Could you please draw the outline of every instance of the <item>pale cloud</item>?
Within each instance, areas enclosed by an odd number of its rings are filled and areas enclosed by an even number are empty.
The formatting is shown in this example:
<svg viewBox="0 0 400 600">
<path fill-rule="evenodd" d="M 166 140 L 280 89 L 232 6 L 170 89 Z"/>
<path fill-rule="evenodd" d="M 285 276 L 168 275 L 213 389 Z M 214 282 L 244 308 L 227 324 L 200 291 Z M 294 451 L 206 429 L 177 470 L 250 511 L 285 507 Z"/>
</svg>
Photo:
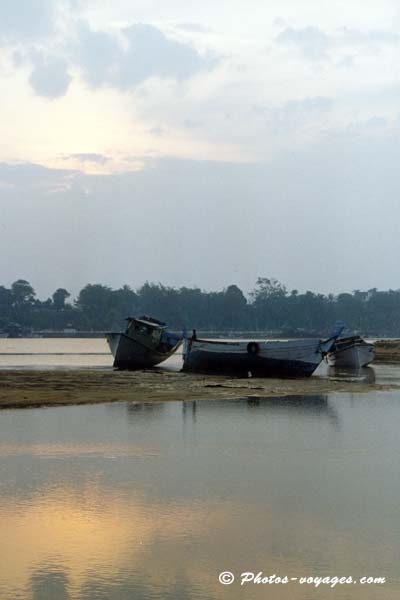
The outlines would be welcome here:
<svg viewBox="0 0 400 600">
<path fill-rule="evenodd" d="M 70 84 L 72 80 L 72 76 L 68 73 L 68 63 L 63 58 L 55 56 L 45 56 L 35 53 L 33 56 L 33 68 L 29 77 L 29 83 L 37 94 L 49 98 L 57 98 L 63 96 L 67 93 Z"/>
<path fill-rule="evenodd" d="M 199 23 L 180 23 L 176 25 L 176 27 L 185 31 L 193 33 L 208 33 L 211 31 L 210 28 L 203 25 Z"/>
<path fill-rule="evenodd" d="M 74 153 L 64 157 L 65 159 L 69 159 L 76 160 L 83 163 L 87 162 L 96 163 L 102 165 L 109 161 L 110 157 L 101 154 L 95 153 Z"/>
<path fill-rule="evenodd" d="M 4 163 L 0 163 L 0 178 L 4 187 L 20 192 L 24 191 L 37 192 L 42 193 L 59 187 L 64 186 L 78 175 L 78 171 L 62 169 L 50 169 L 37 164 L 24 162 Z"/>
<path fill-rule="evenodd" d="M 393 286 L 397 280 L 400 245 L 398 229 L 400 181 L 398 174 L 400 127 L 390 123 L 388 129 L 360 123 L 358 131 L 333 132 L 306 149 L 294 149 L 270 161 L 250 164 L 231 164 L 212 161 L 146 160 L 141 170 L 101 177 L 63 170 L 44 169 L 33 165 L 0 165 L 0 179 L 10 187 L 2 190 L 2 223 L 7 227 L 0 239 L 0 268 L 6 281 L 15 281 L 15 272 L 25 273 L 41 294 L 50 293 L 53 283 L 62 271 L 64 286 L 74 293 L 89 281 L 98 281 L 117 287 L 125 283 L 137 287 L 147 279 L 170 285 L 197 285 L 206 289 L 219 289 L 235 281 L 245 291 L 251 290 L 258 276 L 272 274 L 292 288 L 320 290 L 325 292 Z M 193 231 L 205 233 L 196 237 L 196 268 L 193 272 L 193 252 L 182 252 L 182 248 L 193 248 Z M 146 256 L 146 261 L 137 261 L 129 270 L 120 256 Z M 367 239 L 379 239 L 379 244 L 366 244 Z M 171 236 L 171 231 L 179 231 L 179 236 Z"/>
<path fill-rule="evenodd" d="M 148 130 L 151 134 L 158 137 L 159 136 L 165 135 L 167 132 L 167 130 L 166 129 L 162 127 L 156 126 L 157 127 L 153 127 Z"/>
<path fill-rule="evenodd" d="M 297 29 L 290 27 L 287 28 L 278 35 L 276 39 L 279 43 L 292 45 L 298 48 L 307 59 L 312 60 L 326 60 L 330 57 L 327 52 L 331 45 L 331 37 L 316 27 L 309 26 L 301 29 Z"/>
<path fill-rule="evenodd" d="M 56 3 L 51 0 L 1 0 L 0 5 L 0 39 L 8 42 L 31 41 L 48 35 L 53 32 Z"/>
<path fill-rule="evenodd" d="M 119 36 L 103 31 L 92 31 L 87 25 L 82 23 L 79 30 L 77 54 L 77 60 L 87 82 L 93 86 L 109 86 L 122 90 L 127 90 L 152 77 L 182 80 L 188 79 L 200 71 L 211 69 L 217 62 L 216 55 L 201 55 L 191 44 L 179 42 L 168 37 L 159 28 L 148 24 L 135 24 L 118 31 Z"/>
<path fill-rule="evenodd" d="M 268 116 L 270 122 L 270 126 L 273 131 L 281 134 L 287 131 L 295 130 L 299 128 L 319 123 L 321 118 L 325 117 L 332 109 L 334 104 L 331 99 L 324 97 L 317 96 L 305 98 L 298 100 L 290 100 L 280 107 L 269 111 Z"/>
<path fill-rule="evenodd" d="M 351 124 L 347 129 L 348 132 L 358 134 L 356 133 L 367 134 L 365 133 L 373 134 L 374 132 L 379 134 L 383 129 L 388 128 L 394 128 L 397 126 L 392 121 L 381 115 L 374 115 L 364 120 L 360 120 Z"/>
<path fill-rule="evenodd" d="M 131 273 L 133 286 L 149 279 L 177 285 L 197 283 L 210 289 L 236 282 L 247 290 L 259 275 L 272 273 L 290 286 L 326 289 L 393 285 L 397 274 L 399 174 L 398 68 L 400 52 L 396 3 L 385 0 L 340 0 L 323 6 L 319 0 L 302 0 L 300 12 L 296 0 L 281 0 L 278 5 L 255 0 L 250 7 L 239 0 L 217 2 L 130 0 L 3 0 L 0 4 L 0 89 L 2 105 L 0 161 L 13 164 L 0 165 L 2 219 L 11 234 L 1 240 L 0 267 L 12 281 L 16 271 L 28 273 L 34 284 L 45 290 L 62 271 L 70 288 L 94 279 L 117 286 L 127 281 L 126 267 L 116 268 L 121 256 L 147 256 Z M 201 280 L 193 281 L 193 257 L 181 249 L 191 247 L 194 228 L 205 232 L 196 249 Z M 378 236 L 383 244 L 366 246 L 365 239 Z M 133 221 L 144 235 L 131 236 Z M 282 239 L 291 243 L 282 255 Z M 299 269 L 299 247 L 305 253 Z M 374 271 L 370 277 L 364 266 L 368 263 Z M 170 230 L 182 232 L 171 240 Z M 149 221 L 156 230 L 148 236 Z M 260 246 L 268 239 L 267 253 Z"/>
<path fill-rule="evenodd" d="M 342 43 L 368 45 L 375 45 L 400 44 L 400 35 L 396 32 L 380 30 L 373 30 L 361 31 L 361 30 L 344 27 L 337 30 L 336 34 L 337 42 Z"/>
<path fill-rule="evenodd" d="M 391 122 L 398 105 L 396 97 L 387 93 L 396 80 L 395 66 L 399 58 L 398 36 L 394 27 L 385 29 L 390 11 L 386 2 L 387 19 L 378 19 L 372 2 L 366 1 L 363 19 L 343 1 L 341 15 L 329 8 L 322 14 L 315 0 L 305 0 L 302 14 L 298 15 L 292 0 L 281 0 L 279 13 L 261 2 L 255 2 L 251 15 L 237 0 L 206 6 L 172 1 L 167 8 L 155 2 L 116 0 L 111 5 L 94 0 L 54 0 L 51 4 L 51 27 L 58 26 L 55 37 L 13 46 L 14 64 L 0 75 L 3 92 L 3 145 L 0 157 L 42 162 L 48 165 L 82 168 L 87 172 L 107 173 L 125 170 L 129 156 L 171 156 L 240 162 L 271 159 L 278 153 L 305 148 L 335 131 L 346 129 L 355 131 L 354 124 L 378 118 Z M 84 159 L 84 155 L 108 158 L 96 160 Z M 18 116 L 17 123 L 10 125 L 15 112 Z"/>
<path fill-rule="evenodd" d="M 315 26 L 309 26 L 302 28 L 296 28 L 291 26 L 287 27 L 276 36 L 276 41 L 280 44 L 291 46 L 300 51 L 305 58 L 312 61 L 322 61 L 329 60 L 334 52 L 344 48 L 352 48 L 355 50 L 360 47 L 372 47 L 370 48 L 382 47 L 400 44 L 400 35 L 396 32 L 385 30 L 368 30 L 364 31 L 355 28 L 341 27 L 329 32 L 323 30 Z M 351 66 L 348 61 L 346 66 Z"/>
</svg>

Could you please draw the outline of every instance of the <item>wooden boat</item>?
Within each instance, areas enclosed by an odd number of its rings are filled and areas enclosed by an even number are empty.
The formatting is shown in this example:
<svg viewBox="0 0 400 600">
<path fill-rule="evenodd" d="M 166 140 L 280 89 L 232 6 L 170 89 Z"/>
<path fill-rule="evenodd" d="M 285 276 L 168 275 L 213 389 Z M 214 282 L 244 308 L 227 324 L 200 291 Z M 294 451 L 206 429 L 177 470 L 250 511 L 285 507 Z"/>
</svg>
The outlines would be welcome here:
<svg viewBox="0 0 400 600">
<path fill-rule="evenodd" d="M 114 358 L 114 368 L 134 370 L 137 369 L 150 368 L 164 361 L 172 355 L 182 342 L 182 337 L 168 331 L 166 324 L 151 317 L 143 316 L 138 318 L 130 317 L 127 319 L 128 323 L 125 332 L 111 332 L 106 334 L 106 338 Z"/>
<path fill-rule="evenodd" d="M 237 340 L 224 341 L 220 340 L 198 339 L 195 334 L 190 338 L 184 338 L 183 360 L 183 370 L 188 372 L 217 373 L 237 376 L 270 377 L 306 377 L 311 376 L 321 362 L 324 356 L 330 349 L 343 328 L 336 330 L 330 338 L 324 341 L 317 338 L 285 341 Z"/>
<path fill-rule="evenodd" d="M 331 349 L 326 356 L 326 362 L 331 366 L 361 368 L 371 363 L 375 357 L 375 353 L 373 344 L 367 342 L 359 336 L 351 336 L 337 339 Z"/>
</svg>

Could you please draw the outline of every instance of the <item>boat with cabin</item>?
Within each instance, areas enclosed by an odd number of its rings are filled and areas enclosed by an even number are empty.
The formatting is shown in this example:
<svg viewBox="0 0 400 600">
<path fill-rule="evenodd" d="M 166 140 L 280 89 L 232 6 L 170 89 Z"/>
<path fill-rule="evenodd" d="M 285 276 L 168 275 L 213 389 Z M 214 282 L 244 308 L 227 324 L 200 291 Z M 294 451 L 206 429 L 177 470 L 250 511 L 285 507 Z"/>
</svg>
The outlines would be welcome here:
<svg viewBox="0 0 400 600">
<path fill-rule="evenodd" d="M 182 342 L 182 337 L 167 330 L 166 324 L 156 319 L 144 315 L 140 317 L 131 317 L 127 318 L 127 326 L 125 332 L 112 332 L 106 333 L 106 338 L 111 351 L 114 357 L 114 368 L 119 369 L 133 370 L 150 368 L 166 360 L 175 352 Z"/>
</svg>

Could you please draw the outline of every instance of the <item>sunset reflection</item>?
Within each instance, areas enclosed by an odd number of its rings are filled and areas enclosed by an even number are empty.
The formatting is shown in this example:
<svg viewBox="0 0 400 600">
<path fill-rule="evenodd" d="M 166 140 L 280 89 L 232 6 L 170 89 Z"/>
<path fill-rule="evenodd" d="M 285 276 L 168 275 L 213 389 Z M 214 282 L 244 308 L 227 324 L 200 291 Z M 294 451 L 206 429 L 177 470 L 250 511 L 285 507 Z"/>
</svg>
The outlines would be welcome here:
<svg viewBox="0 0 400 600">
<path fill-rule="evenodd" d="M 79 494 L 67 489 L 46 492 L 25 503 L 18 503 L 18 499 L 13 498 L 0 504 L 0 514 L 2 534 L 0 541 L 0 575 L 1 589 L 20 591 L 30 586 L 30 581 L 37 582 L 37 574 L 48 572 L 65 574 L 65 582 L 70 592 L 76 592 L 95 573 L 100 573 L 103 580 L 113 579 L 118 571 L 127 569 L 131 570 L 134 565 L 148 554 L 148 547 L 157 539 L 177 540 L 188 529 L 194 535 L 201 532 L 206 515 L 201 508 L 180 506 L 170 507 L 153 505 L 147 506 L 144 497 L 131 493 L 124 499 L 110 491 L 105 495 L 90 487 Z"/>
<path fill-rule="evenodd" d="M 353 542 L 344 538 L 331 542 L 336 533 L 316 519 L 296 519 L 290 539 L 282 539 L 282 523 L 262 506 L 253 506 L 250 512 L 246 506 L 226 500 L 220 503 L 153 503 L 140 492 L 104 490 L 89 485 L 78 492 L 70 488 L 44 490 L 28 500 L 13 497 L 4 499 L 0 506 L 0 518 L 2 524 L 0 578 L 0 591 L 7 591 L 8 597 L 48 600 L 111 598 L 129 597 L 146 600 L 149 589 L 163 589 L 165 597 L 176 592 L 176 598 L 211 598 L 226 598 L 227 589 L 216 581 L 218 573 L 228 568 L 239 575 L 244 570 L 262 570 L 267 574 L 307 574 L 315 571 L 315 556 L 319 553 L 333 558 L 339 573 L 348 573 L 350 563 L 356 576 L 355 565 Z M 307 599 L 312 589 L 293 585 L 285 598 Z M 246 595 L 251 598 L 265 598 L 265 586 L 246 586 Z M 237 583 L 229 588 L 229 598 L 243 598 L 243 589 Z M 284 588 L 268 586 L 268 598 L 280 598 Z M 380 597 L 376 588 L 364 588 L 362 597 L 367 599 Z M 335 598 L 348 598 L 348 589 L 343 588 L 335 590 Z M 330 589 L 320 589 L 318 598 L 328 598 Z M 394 600 L 395 596 L 387 593 L 382 597 Z M 306 552 L 310 544 L 319 550 Z M 394 549 L 387 547 L 387 559 Z M 197 596 L 196 590 L 202 589 L 202 596 Z"/>
<path fill-rule="evenodd" d="M 400 585 L 397 574 L 398 540 L 393 522 L 398 512 L 397 462 L 385 458 L 385 448 L 377 437 L 369 436 L 378 419 L 393 457 L 398 444 L 398 398 L 386 397 L 384 419 L 376 402 L 331 396 L 327 399 L 247 399 L 223 402 L 169 403 L 153 410 L 150 405 L 119 405 L 4 412 L 0 424 L 0 598 L 7 600 L 274 600 L 398 600 Z M 320 576 L 387 577 L 386 586 L 314 587 L 295 584 L 288 586 L 240 585 L 240 575 L 244 571 L 289 577 Z M 217 580 L 222 571 L 233 571 L 237 580 L 226 587 Z"/>
</svg>

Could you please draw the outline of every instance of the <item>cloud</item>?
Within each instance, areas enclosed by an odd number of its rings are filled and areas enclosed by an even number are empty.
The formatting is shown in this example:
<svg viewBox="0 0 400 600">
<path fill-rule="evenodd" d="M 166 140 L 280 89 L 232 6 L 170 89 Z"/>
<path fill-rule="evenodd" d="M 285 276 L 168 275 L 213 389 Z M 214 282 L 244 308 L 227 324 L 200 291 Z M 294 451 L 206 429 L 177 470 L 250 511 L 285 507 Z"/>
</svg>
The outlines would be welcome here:
<svg viewBox="0 0 400 600">
<path fill-rule="evenodd" d="M 148 132 L 155 136 L 159 137 L 165 135 L 166 131 L 168 131 L 164 128 L 159 126 L 158 126 L 148 129 Z"/>
<path fill-rule="evenodd" d="M 0 5 L 0 39 L 10 42 L 32 40 L 47 35 L 53 31 L 54 23 L 54 12 L 56 3 L 51 0 L 1 0 Z"/>
<path fill-rule="evenodd" d="M 400 43 L 400 35 L 391 31 L 381 30 L 372 30 L 364 31 L 345 27 L 340 28 L 329 34 L 316 27 L 310 26 L 297 29 L 290 27 L 285 28 L 276 38 L 279 43 L 296 47 L 307 59 L 313 61 L 328 60 L 329 56 L 328 51 L 333 48 L 369 46 L 395 45 Z"/>
<path fill-rule="evenodd" d="M 6 182 L 10 188 L 2 190 L 2 222 L 7 228 L 0 237 L 0 268 L 5 281 L 14 281 L 17 273 L 24 273 L 41 294 L 50 293 L 61 272 L 65 279 L 59 284 L 73 292 L 90 281 L 100 281 L 116 287 L 128 282 L 134 287 L 147 279 L 173 285 L 198 285 L 207 289 L 219 289 L 234 281 L 243 289 L 251 289 L 258 275 L 269 272 L 295 288 L 331 291 L 349 289 L 393 286 L 398 279 L 398 258 L 400 247 L 398 232 L 400 183 L 397 166 L 400 159 L 400 126 L 384 128 L 365 127 L 363 131 L 344 130 L 327 136 L 302 151 L 294 149 L 265 164 L 226 164 L 209 161 L 157 160 L 147 162 L 142 170 L 116 175 L 97 176 L 50 170 L 32 165 L 0 165 L 0 180 Z M 182 247 L 192 247 L 194 230 L 207 233 L 196 238 L 197 269 L 194 274 L 192 253 L 182 253 Z M 137 261 L 134 269 L 128 271 L 120 256 L 146 256 L 146 261 Z M 268 253 L 263 252 L 263 239 L 268 239 Z M 380 240 L 378 244 L 365 244 L 366 239 Z M 303 257 L 299 269 L 299 247 Z M 179 236 L 170 236 L 174 230 L 181 232 Z M 60 191 L 56 196 L 46 190 Z M 132 236 L 132 222 L 137 224 Z M 172 190 L 166 201 L 166 190 Z M 282 255 L 282 239 L 286 249 Z"/>
<path fill-rule="evenodd" d="M 121 90 L 127 90 L 147 79 L 152 77 L 167 78 L 178 80 L 187 79 L 201 71 L 212 68 L 217 62 L 216 57 L 209 55 L 203 56 L 191 45 L 170 39 L 159 28 L 145 24 L 137 24 L 119 31 L 123 44 L 119 41 L 117 37 L 102 31 L 93 31 L 85 25 L 81 24 L 76 58 L 88 83 L 94 87 L 103 86 L 115 87 Z"/>
<path fill-rule="evenodd" d="M 177 28 L 188 32 L 195 33 L 206 33 L 210 32 L 210 28 L 206 27 L 199 23 L 181 23 L 177 25 Z"/>
<path fill-rule="evenodd" d="M 270 132 L 276 134 L 288 133 L 297 129 L 320 123 L 321 119 L 329 113 L 333 107 L 333 102 L 330 98 L 318 96 L 286 101 L 282 106 L 274 108 L 265 108 L 259 105 L 253 106 L 252 112 L 254 116 L 265 119 L 268 124 Z"/>
<path fill-rule="evenodd" d="M 74 153 L 69 155 L 64 156 L 64 159 L 68 159 L 77 160 L 82 163 L 89 162 L 98 164 L 103 165 L 111 159 L 104 155 L 96 153 Z"/>
<path fill-rule="evenodd" d="M 299 49 L 307 59 L 315 61 L 328 59 L 328 50 L 331 45 L 331 37 L 318 28 L 309 26 L 301 29 L 296 29 L 289 27 L 279 34 L 276 39 L 280 43 L 293 45 Z"/>
<path fill-rule="evenodd" d="M 295 125 L 301 125 L 306 123 L 311 120 L 318 118 L 327 112 L 332 108 L 333 104 L 332 100 L 326 97 L 317 96 L 296 100 L 291 100 L 287 102 L 280 108 L 273 111 L 274 117 L 278 117 L 282 122 L 286 123 L 288 127 Z"/>
<path fill-rule="evenodd" d="M 79 29 L 77 50 L 75 58 L 80 66 L 81 69 L 87 82 L 94 87 L 103 85 L 113 80 L 118 69 L 119 61 L 124 52 L 120 46 L 117 39 L 106 32 L 100 31 L 92 31 L 85 24 L 81 24 Z"/>
<path fill-rule="evenodd" d="M 383 130 L 389 126 L 393 127 L 393 124 L 390 123 L 387 118 L 381 115 L 374 115 L 364 120 L 360 120 L 351 124 L 347 127 L 347 131 L 355 134 L 360 133 L 364 135 L 373 133 L 374 131 L 379 132 L 379 130 Z"/>
<path fill-rule="evenodd" d="M 3 188 L 14 189 L 18 191 L 33 191 L 48 192 L 61 187 L 69 187 L 70 182 L 77 176 L 79 171 L 62 169 L 51 169 L 37 164 L 26 162 L 2 163 L 0 165 L 0 178 Z"/>
<path fill-rule="evenodd" d="M 352 29 L 344 27 L 339 29 L 336 34 L 338 42 L 345 43 L 362 45 L 381 44 L 400 44 L 400 35 L 389 31 L 379 30 L 359 31 L 361 30 Z"/>
<path fill-rule="evenodd" d="M 50 98 L 57 98 L 65 95 L 67 91 L 72 78 L 68 71 L 68 64 L 62 57 L 44 57 L 39 54 L 34 54 L 33 59 L 34 66 L 29 79 L 29 83 L 38 95 Z"/>
</svg>

